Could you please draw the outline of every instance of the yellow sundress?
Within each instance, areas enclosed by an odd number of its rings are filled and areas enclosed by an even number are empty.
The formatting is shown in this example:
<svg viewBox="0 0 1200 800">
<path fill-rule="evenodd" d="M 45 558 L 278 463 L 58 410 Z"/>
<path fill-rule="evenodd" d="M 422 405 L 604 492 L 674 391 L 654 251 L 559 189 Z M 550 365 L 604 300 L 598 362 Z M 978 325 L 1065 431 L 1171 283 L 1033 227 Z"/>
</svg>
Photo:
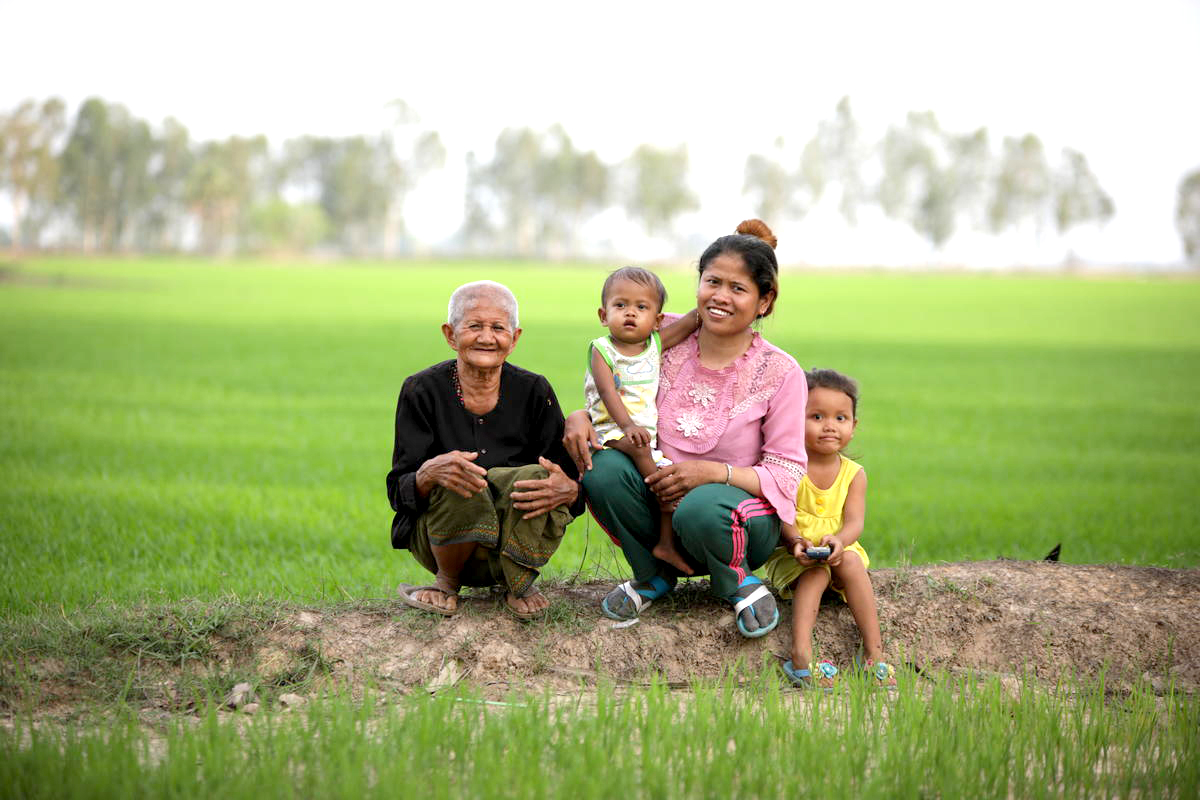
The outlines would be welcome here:
<svg viewBox="0 0 1200 800">
<path fill-rule="evenodd" d="M 820 489 L 813 484 L 807 474 L 802 478 L 797 491 L 797 503 L 796 526 L 798 533 L 814 545 L 818 545 L 825 536 L 835 534 L 843 527 L 843 511 L 851 482 L 862 468 L 859 464 L 841 455 L 841 466 L 833 484 L 827 489 Z M 775 550 L 764 565 L 767 577 L 785 600 L 793 596 L 792 584 L 806 569 L 823 568 L 830 574 L 832 587 L 832 570 L 827 564 L 820 564 L 804 567 L 782 546 Z M 870 560 L 864 548 L 856 541 L 844 549 L 858 554 L 865 567 L 869 567 Z M 840 595 L 845 596 L 837 587 L 833 587 Z"/>
</svg>

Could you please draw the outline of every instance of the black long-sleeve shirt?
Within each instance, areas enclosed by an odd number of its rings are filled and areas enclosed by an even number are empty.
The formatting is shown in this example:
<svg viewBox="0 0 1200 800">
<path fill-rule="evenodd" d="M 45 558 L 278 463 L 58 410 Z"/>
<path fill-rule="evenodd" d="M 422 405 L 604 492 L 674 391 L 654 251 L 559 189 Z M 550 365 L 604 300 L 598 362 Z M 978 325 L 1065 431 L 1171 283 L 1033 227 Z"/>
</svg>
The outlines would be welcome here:
<svg viewBox="0 0 1200 800">
<path fill-rule="evenodd" d="M 481 417 L 466 410 L 457 395 L 453 378 L 454 360 L 448 360 L 416 373 L 404 381 L 397 404 L 392 468 L 386 478 L 388 498 L 395 513 L 391 530 L 393 548 L 406 550 L 417 520 L 427 508 L 428 502 L 416 489 L 416 471 L 426 460 L 453 450 L 479 452 L 475 463 L 487 469 L 499 466 L 518 466 L 536 463 L 540 455 L 559 465 L 570 478 L 578 478 L 577 468 L 563 447 L 564 417 L 552 387 L 543 376 L 508 363 L 502 364 L 498 403 L 494 409 Z M 576 517 L 584 510 L 583 490 L 569 510 Z"/>
</svg>

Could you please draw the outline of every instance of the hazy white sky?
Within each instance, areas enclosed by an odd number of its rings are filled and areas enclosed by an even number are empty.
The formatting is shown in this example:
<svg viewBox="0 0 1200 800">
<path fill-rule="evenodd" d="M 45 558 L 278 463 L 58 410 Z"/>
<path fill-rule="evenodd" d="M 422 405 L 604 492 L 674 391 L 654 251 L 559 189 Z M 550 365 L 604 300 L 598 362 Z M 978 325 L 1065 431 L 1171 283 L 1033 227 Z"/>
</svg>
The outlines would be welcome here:
<svg viewBox="0 0 1200 800">
<path fill-rule="evenodd" d="M 403 97 L 449 148 L 447 169 L 433 175 L 407 208 L 412 232 L 430 243 L 450 234 L 459 222 L 463 157 L 469 149 L 485 155 L 504 126 L 563 124 L 576 143 L 616 162 L 640 142 L 688 145 L 702 210 L 680 226 L 707 241 L 750 213 L 740 185 L 746 154 L 765 151 L 778 135 L 798 147 L 845 94 L 871 138 L 912 110 L 934 110 L 946 129 L 965 131 L 987 125 L 994 140 L 1031 131 L 1041 137 L 1053 159 L 1064 145 L 1083 151 L 1117 205 L 1117 217 L 1102 231 L 1082 231 L 1065 243 L 963 236 L 941 258 L 1004 262 L 1060 259 L 1067 246 L 1095 262 L 1171 263 L 1182 257 L 1173 219 L 1176 187 L 1185 171 L 1200 167 L 1200 0 L 1144 0 L 1138 4 L 1009 0 L 1005 2 L 855 2 L 679 3 L 637 2 L 379 3 L 227 2 L 43 2 L 0 0 L 3 40 L 0 57 L 0 109 L 30 97 L 62 96 L 73 106 L 91 94 L 122 103 L 152 123 L 174 114 L 199 138 L 265 132 L 274 143 L 301 133 L 336 135 L 377 132 L 391 121 L 385 103 Z M 852 230 L 831 214 L 818 213 L 800 224 L 777 224 L 784 261 L 911 262 L 929 255 L 915 234 L 869 219 Z M 654 256 L 651 243 L 617 235 L 632 258 Z"/>
</svg>

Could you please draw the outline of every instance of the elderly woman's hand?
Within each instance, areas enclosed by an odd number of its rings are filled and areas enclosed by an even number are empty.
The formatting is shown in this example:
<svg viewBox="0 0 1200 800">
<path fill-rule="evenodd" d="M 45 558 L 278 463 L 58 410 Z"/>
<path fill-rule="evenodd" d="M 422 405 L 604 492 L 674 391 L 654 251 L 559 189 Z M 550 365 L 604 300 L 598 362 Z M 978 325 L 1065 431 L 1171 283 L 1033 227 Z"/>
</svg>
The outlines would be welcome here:
<svg viewBox="0 0 1200 800">
<path fill-rule="evenodd" d="M 435 486 L 441 486 L 465 498 L 469 498 L 486 488 L 486 469 L 472 462 L 478 457 L 478 453 L 454 450 L 427 460 L 418 469 L 416 475 L 416 485 L 418 492 L 426 498 Z"/>
<path fill-rule="evenodd" d="M 586 410 L 577 410 L 566 417 L 563 443 L 568 453 L 575 462 L 580 473 L 590 470 L 592 466 L 592 451 L 601 449 L 601 443 L 590 420 Z"/>
<path fill-rule="evenodd" d="M 541 456 L 538 463 L 549 473 L 547 478 L 523 480 L 514 482 L 512 495 L 513 507 L 525 513 L 522 518 L 527 519 L 539 516 L 557 508 L 573 503 L 578 496 L 579 484 L 564 473 L 561 467 Z"/>
<path fill-rule="evenodd" d="M 670 505 L 678 502 L 691 490 L 705 483 L 723 483 L 727 475 L 724 465 L 714 461 L 696 460 L 676 463 L 662 468 L 644 480 L 659 499 L 660 503 Z"/>
</svg>

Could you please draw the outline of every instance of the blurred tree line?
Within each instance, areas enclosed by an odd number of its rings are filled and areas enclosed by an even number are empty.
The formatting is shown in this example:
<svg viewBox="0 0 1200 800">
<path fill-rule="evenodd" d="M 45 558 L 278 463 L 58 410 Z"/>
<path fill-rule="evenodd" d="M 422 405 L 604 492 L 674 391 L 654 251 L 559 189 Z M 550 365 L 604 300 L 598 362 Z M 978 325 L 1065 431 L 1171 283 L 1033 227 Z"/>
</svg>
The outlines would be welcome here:
<svg viewBox="0 0 1200 800">
<path fill-rule="evenodd" d="M 12 225 L 0 237 L 16 248 L 61 247 L 89 251 L 198 251 L 213 254 L 316 251 L 350 255 L 394 255 L 408 249 L 403 203 L 422 178 L 445 165 L 446 151 L 437 132 L 422 128 L 415 112 L 400 100 L 392 104 L 393 124 L 382 133 L 341 138 L 302 136 L 272 147 L 263 135 L 194 142 L 184 124 L 170 117 L 157 127 L 98 97 L 84 101 L 71 120 L 61 99 L 29 100 L 0 116 L 0 190 L 9 200 Z M 743 190 L 760 216 L 776 226 L 804 218 L 821 203 L 833 204 L 851 225 L 867 207 L 908 226 L 938 251 L 959 231 L 1065 233 L 1080 225 L 1106 223 L 1115 208 L 1082 153 L 1067 147 L 1052 161 L 1036 134 L 1005 138 L 994 144 L 985 128 L 964 132 L 944 129 L 932 112 L 914 112 L 873 140 L 865 135 L 845 97 L 799 149 L 791 152 L 780 137 L 770 152 L 750 154 L 745 160 Z M 675 240 L 680 216 L 700 206 L 690 185 L 688 148 L 639 145 L 623 160 L 611 164 L 575 144 L 561 124 L 540 131 L 525 127 L 501 130 L 488 160 L 467 153 L 463 222 L 451 246 L 458 251 L 558 257 L 580 254 L 587 223 L 615 208 L 652 236 Z M 1188 257 L 1200 265 L 1200 173 L 1198 169 L 1181 182 L 1176 220 Z"/>
<path fill-rule="evenodd" d="M 1024 228 L 1039 237 L 1049 229 L 1060 235 L 1084 223 L 1105 224 L 1114 214 L 1114 204 L 1080 152 L 1064 147 L 1057 162 L 1051 162 L 1040 139 L 1032 133 L 1019 137 L 1006 137 L 994 148 L 986 128 L 963 132 L 945 130 L 932 112 L 910 112 L 902 123 L 890 125 L 878 141 L 867 140 L 854 116 L 848 98 L 840 100 L 829 119 L 822 120 L 796 157 L 788 157 L 782 138 L 777 140 L 772 153 L 750 155 L 745 163 L 744 192 L 755 200 L 758 213 L 766 219 L 804 218 L 829 194 L 848 223 L 856 224 L 860 210 L 873 205 L 889 218 L 905 223 L 939 251 L 960 229 L 997 233 Z"/>
<path fill-rule="evenodd" d="M 437 133 L 420 129 L 415 114 L 402 102 L 393 103 L 395 126 L 377 135 L 336 138 L 306 136 L 286 141 L 274 152 L 264 136 L 234 136 L 218 141 L 194 142 L 182 122 L 168 117 L 157 129 L 119 105 L 95 97 L 85 101 L 70 122 L 62 100 L 26 101 L 8 113 L 0 113 L 0 188 L 11 201 L 10 243 L 17 248 L 37 248 L 48 243 L 84 251 L 199 251 L 214 254 L 241 252 L 299 252 L 321 247 L 352 255 L 396 253 L 405 231 L 400 211 L 405 197 L 423 175 L 444 163 L 445 150 Z"/>
<path fill-rule="evenodd" d="M 390 255 L 404 252 L 406 231 L 402 211 L 405 198 L 422 177 L 445 164 L 446 151 L 437 132 L 421 129 L 417 115 L 402 101 L 393 102 L 394 126 L 378 135 L 339 138 L 302 136 L 272 148 L 265 136 L 234 136 L 218 141 L 194 142 L 184 124 L 170 117 L 156 128 L 124 107 L 95 97 L 84 101 L 71 121 L 61 99 L 39 102 L 28 100 L 0 117 L 0 191 L 10 199 L 11 226 L 0 238 L 17 249 L 51 246 L 96 252 L 193 250 L 211 254 L 326 251 L 349 255 Z M 594 152 L 577 149 L 561 125 L 540 132 L 525 128 L 502 130 L 490 161 L 484 162 L 469 153 L 464 220 L 457 241 L 458 250 L 532 255 L 570 255 L 579 252 L 581 227 L 592 217 L 617 202 L 655 234 L 668 234 L 678 215 L 699 205 L 687 183 L 687 148 L 662 149 L 640 145 L 622 165 L 607 165 Z"/>
</svg>

